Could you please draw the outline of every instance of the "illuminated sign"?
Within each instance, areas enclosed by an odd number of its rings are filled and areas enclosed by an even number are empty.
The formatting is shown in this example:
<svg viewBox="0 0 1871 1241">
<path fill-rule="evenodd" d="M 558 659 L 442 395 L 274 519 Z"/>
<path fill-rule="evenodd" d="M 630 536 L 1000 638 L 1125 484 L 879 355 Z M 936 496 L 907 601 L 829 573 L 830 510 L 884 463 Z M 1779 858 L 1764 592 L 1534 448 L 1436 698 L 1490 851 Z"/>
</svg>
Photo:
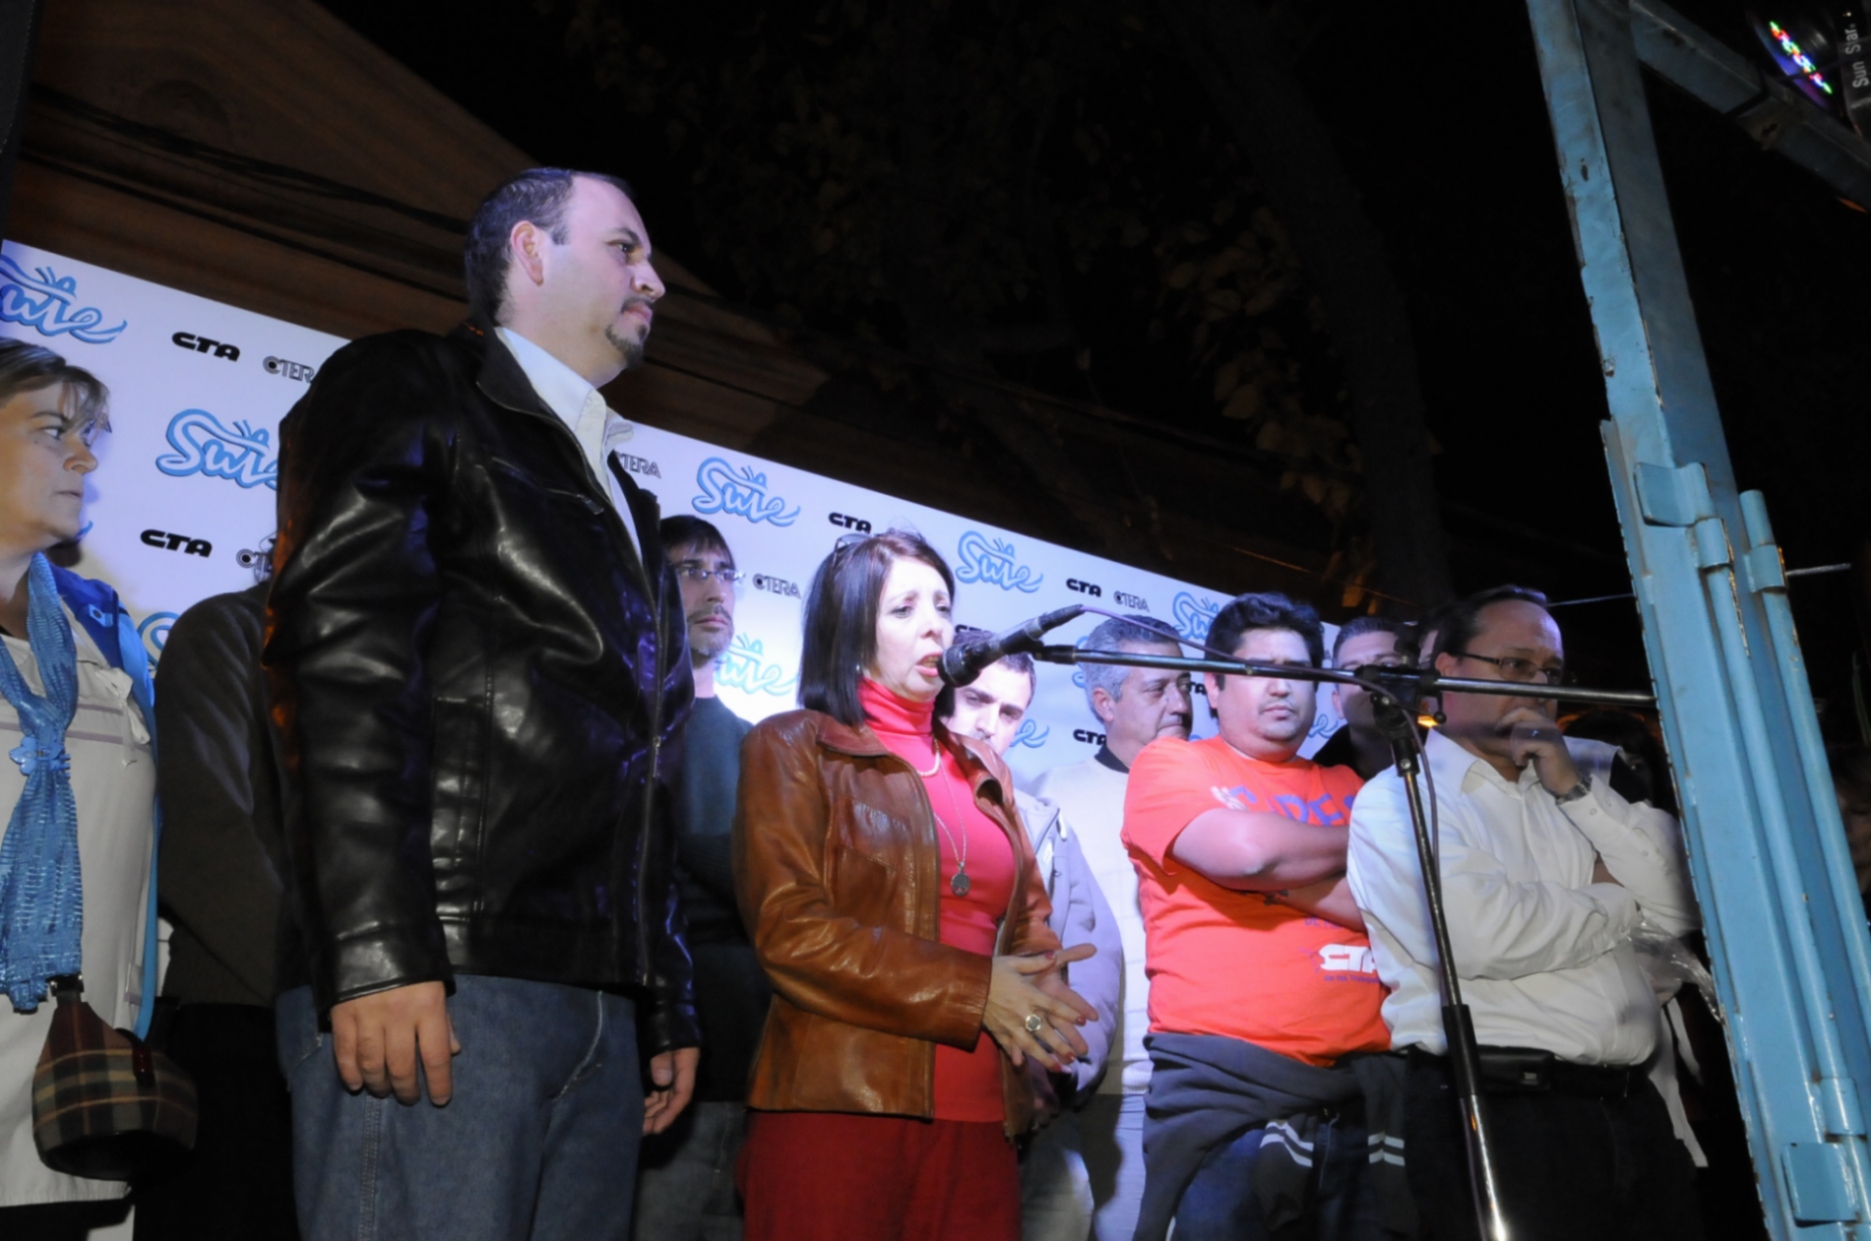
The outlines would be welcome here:
<svg viewBox="0 0 1871 1241">
<path fill-rule="evenodd" d="M 1829 95 L 1833 94 L 1833 88 L 1825 79 L 1813 62 L 1801 49 L 1799 45 L 1789 33 L 1777 22 L 1770 20 L 1766 23 L 1770 33 L 1787 59 L 1791 60 L 1807 80 Z"/>
</svg>

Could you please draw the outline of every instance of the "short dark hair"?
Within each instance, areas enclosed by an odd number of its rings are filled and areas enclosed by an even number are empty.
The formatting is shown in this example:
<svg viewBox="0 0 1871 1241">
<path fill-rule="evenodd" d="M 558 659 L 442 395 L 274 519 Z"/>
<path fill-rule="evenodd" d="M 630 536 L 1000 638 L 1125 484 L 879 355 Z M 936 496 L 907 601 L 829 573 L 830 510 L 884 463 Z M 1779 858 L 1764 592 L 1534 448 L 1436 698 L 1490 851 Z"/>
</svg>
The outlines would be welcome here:
<svg viewBox="0 0 1871 1241">
<path fill-rule="evenodd" d="M 61 407 L 65 430 L 77 430 L 88 444 L 93 430 L 109 430 L 107 387 L 90 371 L 67 362 L 63 356 L 43 346 L 17 339 L 0 339 L 0 405 L 9 402 L 21 394 L 38 391 L 61 384 L 65 387 Z"/>
<path fill-rule="evenodd" d="M 498 186 L 481 201 L 469 224 L 464 247 L 464 274 L 471 313 L 498 324 L 504 307 L 506 284 L 510 262 L 509 239 L 515 226 L 529 221 L 546 233 L 555 244 L 563 245 L 569 239 L 564 216 L 578 177 L 606 182 L 634 199 L 630 186 L 620 178 L 602 173 L 548 167 L 528 169 Z"/>
<path fill-rule="evenodd" d="M 1439 618 L 1433 647 L 1420 662 L 1431 664 L 1437 656 L 1466 650 L 1480 631 L 1480 614 L 1487 607 L 1497 603 L 1513 601 L 1528 602 L 1546 610 L 1548 603 L 1547 596 L 1541 591 L 1515 585 L 1502 585 L 1478 592 L 1449 605 Z"/>
<path fill-rule="evenodd" d="M 1296 633 L 1306 642 L 1312 666 L 1321 667 L 1324 661 L 1323 626 L 1315 609 L 1279 592 L 1245 593 L 1232 600 L 1221 609 L 1211 623 L 1206 641 L 1212 649 L 1231 654 L 1237 649 L 1246 634 L 1259 630 L 1286 630 Z"/>
<path fill-rule="evenodd" d="M 798 702 L 804 707 L 825 713 L 854 728 L 864 723 L 858 688 L 865 671 L 875 658 L 877 614 L 889 568 L 899 559 L 919 560 L 937 571 L 954 597 L 954 575 L 945 560 L 919 533 L 894 529 L 867 536 L 845 535 L 816 570 L 806 600 Z"/>
<path fill-rule="evenodd" d="M 702 518 L 685 514 L 679 514 L 661 520 L 658 530 L 659 540 L 665 552 L 670 553 L 686 548 L 691 548 L 699 552 L 718 551 L 733 559 L 733 552 L 717 527 Z"/>
<path fill-rule="evenodd" d="M 1340 652 L 1345 643 L 1353 638 L 1372 633 L 1384 633 L 1395 637 L 1400 652 L 1405 650 L 1409 634 L 1409 626 L 1404 622 L 1387 617 L 1360 615 L 1340 626 L 1334 639 L 1332 650 L 1333 665 L 1338 665 Z"/>
<path fill-rule="evenodd" d="M 1028 678 L 1032 693 L 1036 694 L 1037 688 L 1036 666 L 1032 656 L 1024 652 L 1012 652 L 996 662 Z M 963 649 L 988 642 L 993 636 L 992 631 L 972 627 L 958 626 L 953 646 Z M 955 688 L 945 683 L 936 700 L 935 719 L 944 720 L 955 711 Z"/>
</svg>

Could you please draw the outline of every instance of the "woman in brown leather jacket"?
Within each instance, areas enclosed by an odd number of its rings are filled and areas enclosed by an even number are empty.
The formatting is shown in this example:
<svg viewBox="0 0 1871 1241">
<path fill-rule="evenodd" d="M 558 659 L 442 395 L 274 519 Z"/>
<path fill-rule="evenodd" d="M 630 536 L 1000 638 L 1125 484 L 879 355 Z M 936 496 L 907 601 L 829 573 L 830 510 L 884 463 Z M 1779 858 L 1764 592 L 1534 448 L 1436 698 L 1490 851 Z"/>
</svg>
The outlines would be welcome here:
<svg viewBox="0 0 1871 1241">
<path fill-rule="evenodd" d="M 1087 1051 L 1076 1027 L 1097 1014 L 1064 984 L 1063 966 L 1091 954 L 1089 946 L 1064 951 L 1047 926 L 1048 901 L 1014 808 L 1012 777 L 986 744 L 949 734 L 933 721 L 940 655 L 952 640 L 953 575 L 938 553 L 916 534 L 895 531 L 842 541 L 816 573 L 807 602 L 799 711 L 767 719 L 745 740 L 734 843 L 738 898 L 760 959 L 776 990 L 750 1086 L 750 1120 L 740 1168 L 748 1241 L 820 1238 L 1018 1240 L 1020 1183 L 1011 1139 L 1027 1129 L 1035 1110 L 1026 1062 L 1057 1070 Z"/>
</svg>

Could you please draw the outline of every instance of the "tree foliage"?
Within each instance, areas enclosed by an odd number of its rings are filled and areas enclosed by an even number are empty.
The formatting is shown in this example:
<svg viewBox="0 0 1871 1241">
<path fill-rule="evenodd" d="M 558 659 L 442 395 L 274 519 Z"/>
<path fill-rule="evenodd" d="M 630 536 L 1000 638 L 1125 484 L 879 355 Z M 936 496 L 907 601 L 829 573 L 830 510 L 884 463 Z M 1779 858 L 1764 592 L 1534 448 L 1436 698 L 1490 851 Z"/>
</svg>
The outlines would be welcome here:
<svg viewBox="0 0 1871 1241">
<path fill-rule="evenodd" d="M 1337 576 L 1361 582 L 1373 564 L 1362 506 L 1361 464 L 1347 425 L 1340 367 L 1290 237 L 1149 6 L 1141 0 L 783 0 L 756 8 L 705 0 L 683 6 L 624 5 L 620 0 L 536 0 L 564 20 L 570 48 L 619 99 L 629 123 L 659 130 L 684 176 L 710 273 L 734 295 L 786 318 L 880 342 L 920 359 L 978 370 L 1254 446 L 1272 476 L 1317 506 L 1337 529 Z"/>
</svg>

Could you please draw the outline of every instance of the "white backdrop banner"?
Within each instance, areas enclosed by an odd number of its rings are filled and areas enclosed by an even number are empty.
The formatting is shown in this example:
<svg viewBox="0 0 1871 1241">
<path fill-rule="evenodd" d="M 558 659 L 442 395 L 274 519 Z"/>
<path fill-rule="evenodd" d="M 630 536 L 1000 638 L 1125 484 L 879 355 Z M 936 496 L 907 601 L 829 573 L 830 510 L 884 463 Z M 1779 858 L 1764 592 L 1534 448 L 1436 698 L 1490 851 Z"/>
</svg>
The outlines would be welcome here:
<svg viewBox="0 0 1871 1241">
<path fill-rule="evenodd" d="M 0 252 L 0 333 L 44 344 L 97 374 L 111 389 L 112 433 L 99 442 L 100 469 L 89 478 L 79 572 L 111 582 L 132 609 L 152 658 L 158 660 L 170 622 L 196 600 L 251 585 L 274 531 L 279 423 L 342 339 L 8 241 Z M 957 577 L 956 618 L 961 623 L 995 631 L 1072 603 L 1162 619 L 1196 641 L 1227 597 L 1217 592 L 641 424 L 622 451 L 636 482 L 659 497 L 664 514 L 694 513 L 720 528 L 746 577 L 737 600 L 736 637 L 717 674 L 723 702 L 755 721 L 796 705 L 803 598 L 815 568 L 840 535 L 915 528 L 947 558 Z M 1089 757 L 1103 740 L 1076 668 L 1041 666 L 1038 693 L 1008 759 L 1023 782 L 1051 767 Z M 1090 614 L 1053 634 L 1054 642 L 1080 641 L 1104 618 Z M 1323 695 L 1308 752 L 1338 726 Z M 1197 735 L 1214 731 L 1204 701 L 1196 698 Z"/>
</svg>

